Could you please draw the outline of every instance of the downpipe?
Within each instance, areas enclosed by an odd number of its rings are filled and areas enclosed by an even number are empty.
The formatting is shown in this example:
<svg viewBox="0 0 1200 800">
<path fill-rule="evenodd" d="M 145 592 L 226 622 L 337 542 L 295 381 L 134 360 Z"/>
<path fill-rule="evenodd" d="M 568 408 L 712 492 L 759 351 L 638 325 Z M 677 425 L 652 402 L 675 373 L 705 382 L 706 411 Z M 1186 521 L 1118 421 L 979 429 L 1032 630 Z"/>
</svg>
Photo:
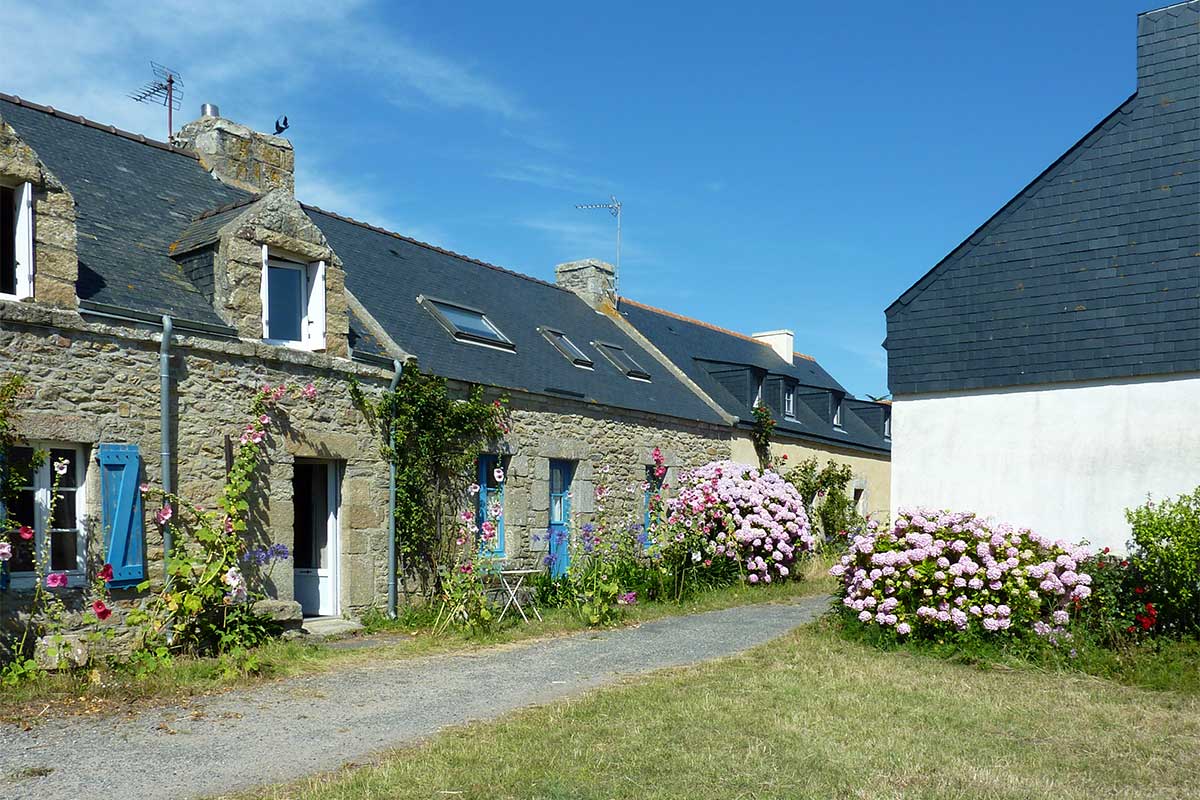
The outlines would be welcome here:
<svg viewBox="0 0 1200 800">
<path fill-rule="evenodd" d="M 388 616 L 392 619 L 397 618 L 397 559 L 395 514 L 396 510 L 396 481 L 397 473 L 394 453 L 389 461 L 388 528 L 389 533 L 388 540 L 389 574 L 388 583 Z M 403 367 L 400 361 L 393 359 L 394 373 L 389 388 L 389 393 L 394 394 L 398 385 Z M 395 435 L 394 412 L 389 419 L 388 428 L 389 448 L 395 449 L 394 433 Z"/>
<path fill-rule="evenodd" d="M 163 314 L 159 361 L 160 373 L 160 428 L 161 432 L 160 467 L 163 492 L 167 495 L 172 493 L 170 434 L 170 407 L 171 395 L 170 372 L 170 342 L 173 331 L 173 324 L 171 316 Z M 172 539 L 169 525 L 163 527 L 163 557 L 164 585 L 170 587 L 169 557 L 172 547 Z"/>
</svg>

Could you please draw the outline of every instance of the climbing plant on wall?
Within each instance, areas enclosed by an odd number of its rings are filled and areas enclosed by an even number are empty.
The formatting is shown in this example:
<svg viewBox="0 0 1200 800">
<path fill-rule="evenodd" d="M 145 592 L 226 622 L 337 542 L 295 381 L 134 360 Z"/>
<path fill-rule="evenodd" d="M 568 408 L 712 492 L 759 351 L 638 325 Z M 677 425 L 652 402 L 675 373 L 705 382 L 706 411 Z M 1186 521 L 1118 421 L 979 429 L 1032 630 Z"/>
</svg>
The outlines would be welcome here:
<svg viewBox="0 0 1200 800">
<path fill-rule="evenodd" d="M 406 577 L 416 577 L 430 594 L 437 589 L 439 569 L 456 558 L 458 529 L 456 518 L 471 495 L 468 490 L 476 476 L 476 457 L 508 432 L 506 397 L 488 401 L 481 386 L 472 386 L 456 397 L 444 378 L 407 368 L 402 374 L 394 392 L 386 392 L 377 398 L 368 397 L 356 383 L 351 389 L 355 403 L 380 435 L 382 455 L 396 466 L 396 542 L 400 568 Z"/>
<path fill-rule="evenodd" d="M 771 462 L 771 437 L 776 425 L 770 410 L 766 405 L 758 404 L 753 407 L 754 424 L 751 436 L 762 469 L 770 468 Z"/>
</svg>

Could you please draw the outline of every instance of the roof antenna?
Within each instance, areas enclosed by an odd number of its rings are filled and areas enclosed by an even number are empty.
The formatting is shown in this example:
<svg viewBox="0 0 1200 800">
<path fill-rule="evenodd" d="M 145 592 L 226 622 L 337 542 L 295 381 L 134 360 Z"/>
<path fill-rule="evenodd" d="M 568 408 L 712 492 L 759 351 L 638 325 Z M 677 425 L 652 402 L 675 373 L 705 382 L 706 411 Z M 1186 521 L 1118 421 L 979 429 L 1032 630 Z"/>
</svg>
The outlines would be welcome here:
<svg viewBox="0 0 1200 800">
<path fill-rule="evenodd" d="M 131 99 L 140 102 L 160 104 L 167 108 L 168 141 L 173 132 L 173 110 L 179 110 L 182 96 L 182 80 L 178 72 L 155 62 L 150 62 L 154 79 L 146 83 L 136 91 L 128 95 Z"/>
<path fill-rule="evenodd" d="M 614 272 L 614 291 L 618 308 L 620 303 L 619 283 L 621 252 L 621 214 L 622 204 L 612 195 L 608 203 L 578 204 L 574 208 L 581 209 L 607 209 L 616 219 L 616 260 Z"/>
</svg>

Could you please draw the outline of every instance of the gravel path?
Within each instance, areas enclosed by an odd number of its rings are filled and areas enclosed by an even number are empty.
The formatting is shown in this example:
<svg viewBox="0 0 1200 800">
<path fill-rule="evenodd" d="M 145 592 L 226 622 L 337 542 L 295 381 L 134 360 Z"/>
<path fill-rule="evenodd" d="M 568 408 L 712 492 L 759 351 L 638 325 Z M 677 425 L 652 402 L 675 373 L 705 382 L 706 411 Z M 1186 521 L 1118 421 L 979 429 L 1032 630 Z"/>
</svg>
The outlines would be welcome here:
<svg viewBox="0 0 1200 800">
<path fill-rule="evenodd" d="M 413 658 L 333 671 L 195 700 L 187 708 L 167 707 L 128 718 L 76 718 L 47 723 L 24 733 L 11 726 L 0 727 L 0 798 L 126 797 L 143 799 L 200 797 L 286 781 L 369 758 L 374 752 L 432 735 L 445 726 L 500 716 L 510 711 L 617 681 L 621 676 L 720 657 L 763 643 L 817 617 L 827 606 L 827 598 L 812 598 L 796 604 L 751 606 L 655 621 L 633 628 L 569 636 L 464 654 Z"/>
</svg>

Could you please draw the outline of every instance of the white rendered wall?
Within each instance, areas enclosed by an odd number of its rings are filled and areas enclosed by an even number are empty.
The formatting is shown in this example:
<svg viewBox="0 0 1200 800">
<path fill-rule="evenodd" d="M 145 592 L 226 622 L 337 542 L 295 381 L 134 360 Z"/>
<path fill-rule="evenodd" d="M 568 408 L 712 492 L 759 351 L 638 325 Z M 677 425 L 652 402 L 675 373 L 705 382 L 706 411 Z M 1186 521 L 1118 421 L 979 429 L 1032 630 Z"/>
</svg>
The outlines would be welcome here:
<svg viewBox="0 0 1200 800">
<path fill-rule="evenodd" d="M 1123 510 L 1144 502 L 1148 493 L 1159 499 L 1193 491 L 1200 482 L 1200 375 L 1103 383 L 1058 384 L 1045 387 L 897 397 L 893 405 L 892 509 L 918 505 L 976 512 L 1050 536 L 1123 550 L 1129 534 Z"/>
</svg>

